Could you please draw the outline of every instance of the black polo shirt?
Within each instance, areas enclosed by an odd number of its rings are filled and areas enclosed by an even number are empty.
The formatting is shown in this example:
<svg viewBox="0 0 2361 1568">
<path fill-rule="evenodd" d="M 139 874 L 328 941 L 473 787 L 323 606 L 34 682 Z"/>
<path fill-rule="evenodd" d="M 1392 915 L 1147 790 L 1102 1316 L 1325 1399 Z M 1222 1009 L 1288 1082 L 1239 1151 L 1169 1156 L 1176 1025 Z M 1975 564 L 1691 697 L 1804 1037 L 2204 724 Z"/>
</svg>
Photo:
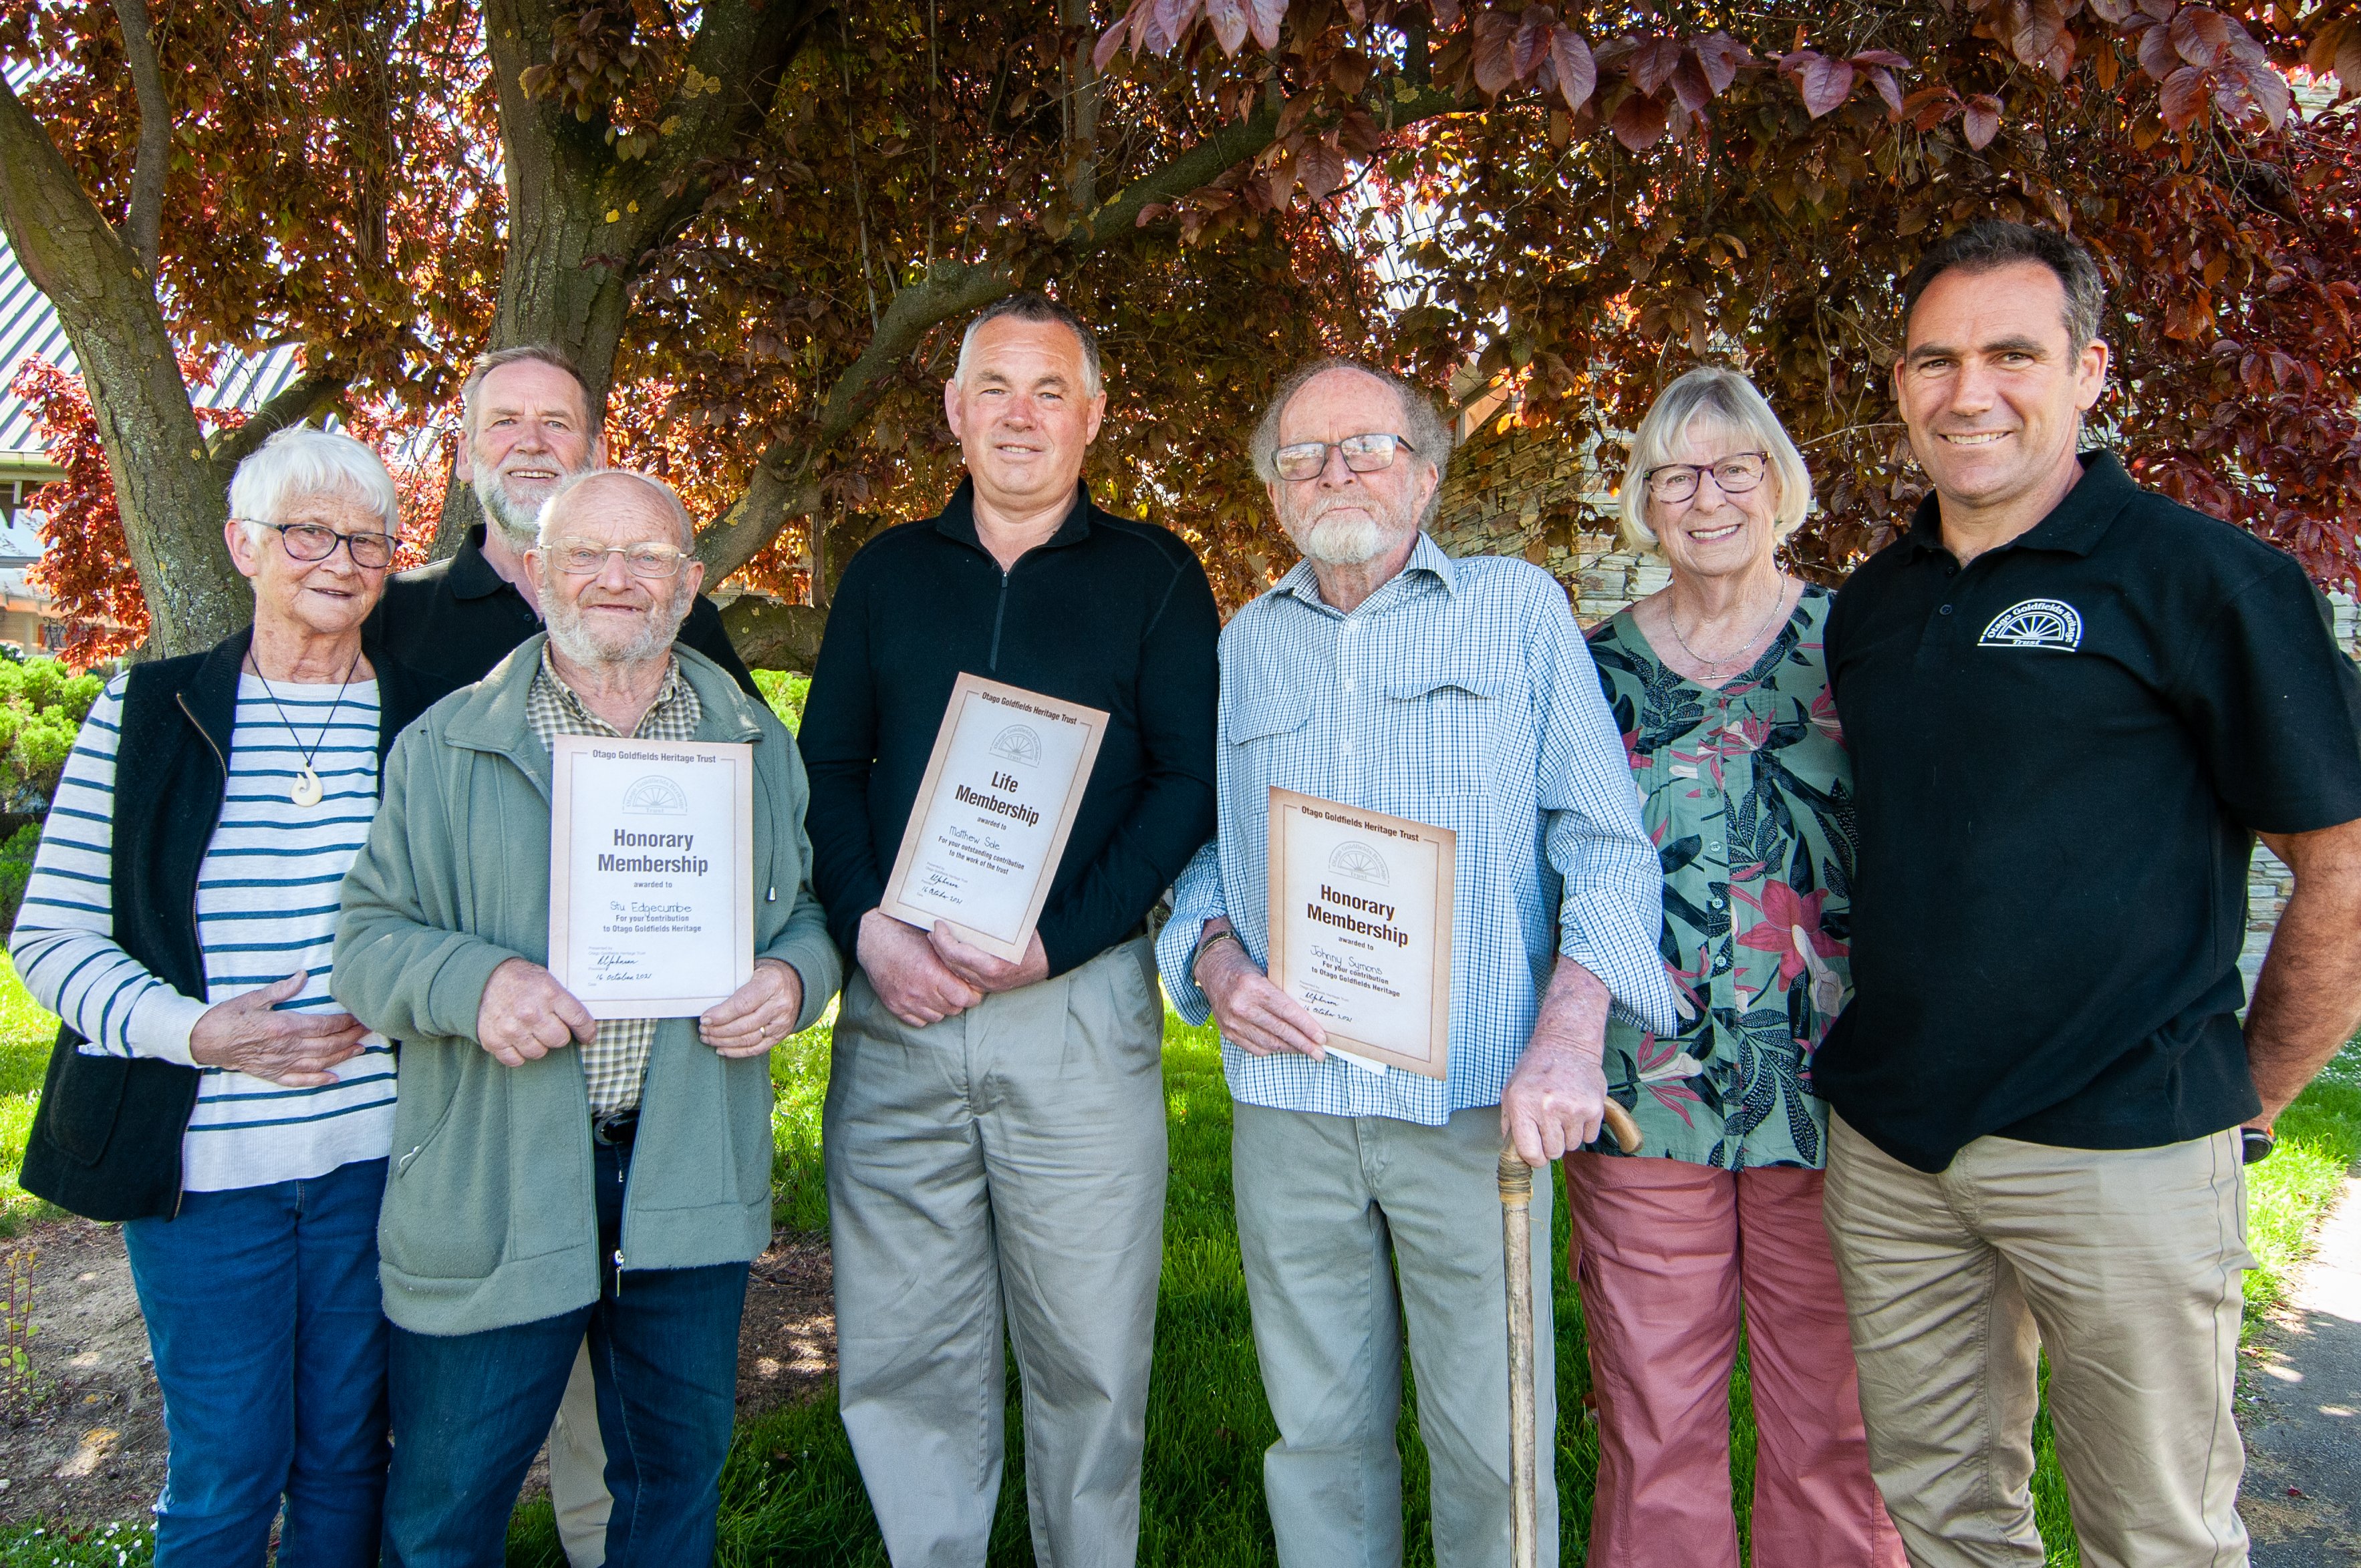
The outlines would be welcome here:
<svg viewBox="0 0 2361 1568">
<path fill-rule="evenodd" d="M 2078 485 L 2039 525 L 1962 567 L 1944 546 L 1932 495 L 1904 535 L 1859 569 L 1840 592 L 1827 630 L 1828 669 L 1855 773 L 1860 847 L 1850 919 L 1854 997 L 1815 1057 L 1814 1083 L 1848 1123 L 1896 1158 L 1932 1173 L 1984 1134 L 2080 1149 L 2145 1147 L 2193 1138 L 2239 1124 L 2257 1112 L 2239 1019 L 2246 880 L 2254 832 L 2297 833 L 2361 818 L 2361 682 L 2333 640 L 2326 602 L 2293 559 L 2238 530 L 2136 487 L 2111 455 L 2092 453 Z"/>
<path fill-rule="evenodd" d="M 815 888 L 840 948 L 852 959 L 861 919 L 880 902 L 957 678 L 962 671 L 1107 711 L 1111 717 L 1038 926 L 1052 975 L 1078 967 L 1132 931 L 1213 829 L 1217 609 L 1202 568 L 1186 544 L 1166 529 L 1106 514 L 1082 489 L 1058 532 L 1004 572 L 978 538 L 970 481 L 963 483 L 938 519 L 896 527 L 871 541 L 849 563 L 834 595 L 798 739 L 812 790 L 807 813 Z"/>
<path fill-rule="evenodd" d="M 459 550 L 452 557 L 390 576 L 366 630 L 393 656 L 432 679 L 443 693 L 480 680 L 519 644 L 544 629 L 538 613 L 483 555 L 484 523 L 471 529 Z M 715 605 L 700 593 L 677 635 L 677 641 L 711 659 L 758 701 L 762 696 L 730 643 Z"/>
</svg>

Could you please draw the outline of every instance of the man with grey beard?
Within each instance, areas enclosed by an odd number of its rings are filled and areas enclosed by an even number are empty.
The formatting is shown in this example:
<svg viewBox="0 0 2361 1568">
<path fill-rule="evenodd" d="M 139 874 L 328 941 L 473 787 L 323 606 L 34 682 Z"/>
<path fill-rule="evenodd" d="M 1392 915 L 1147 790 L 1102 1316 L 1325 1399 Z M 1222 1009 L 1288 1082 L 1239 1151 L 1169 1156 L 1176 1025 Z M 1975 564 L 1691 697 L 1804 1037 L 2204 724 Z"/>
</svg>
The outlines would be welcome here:
<svg viewBox="0 0 2361 1568">
<path fill-rule="evenodd" d="M 589 389 L 569 359 L 547 345 L 524 345 L 487 353 L 476 359 L 463 386 L 458 477 L 470 484 L 486 521 L 472 527 L 454 556 L 390 577 L 366 632 L 392 657 L 431 678 L 434 695 L 482 679 L 511 650 L 542 629 L 542 595 L 524 558 L 535 543 L 543 506 L 561 482 L 604 462 L 603 439 L 594 424 Z M 605 1460 L 591 1399 L 590 1367 L 581 1360 L 551 1436 L 551 1486 L 558 1529 L 572 1568 L 598 1568 L 609 1503 L 602 1475 Z M 761 699 L 751 674 L 735 653 L 712 600 L 697 593 L 691 601 L 677 637 L 725 671 L 749 696 Z"/>
<path fill-rule="evenodd" d="M 526 557 L 548 625 L 481 682 L 445 697 L 395 742 L 369 842 L 346 880 L 332 986 L 339 1003 L 402 1042 L 394 1133 L 397 1173 L 379 1222 L 384 1310 L 392 1325 L 389 1393 L 396 1447 L 384 1514 L 387 1564 L 498 1565 L 520 1485 L 559 1403 L 586 1333 L 614 1500 L 602 1551 L 613 1568 L 710 1562 L 721 1472 L 734 1416 L 738 1334 L 749 1262 L 769 1243 L 770 1048 L 818 1018 L 842 970 L 810 886 L 805 777 L 793 740 L 768 709 L 675 636 L 701 582 L 687 513 L 661 480 L 595 470 L 558 485 Z M 547 969 L 552 749 L 558 735 L 752 743 L 755 808 L 752 823 L 752 979 L 697 1017 L 597 1021 Z"/>
<path fill-rule="evenodd" d="M 1510 1563 L 1508 1358 L 1496 1160 L 1505 1141 L 1535 1168 L 1597 1139 L 1604 1110 L 1603 1030 L 1610 1012 L 1662 1032 L 1676 1027 L 1676 1003 L 1657 950 L 1662 879 L 1620 740 L 1560 585 L 1521 560 L 1447 558 L 1422 531 L 1435 510 L 1452 440 L 1429 401 L 1400 378 L 1353 361 L 1323 360 L 1285 380 L 1254 435 L 1254 458 L 1281 524 L 1306 559 L 1233 618 L 1220 637 L 1218 833 L 1180 877 L 1158 958 L 1172 1003 L 1191 1023 L 1217 1020 L 1233 1101 L 1235 1204 L 1261 1374 L 1280 1436 L 1265 1455 L 1266 1491 L 1283 1568 L 1401 1561 L 1400 1462 L 1395 1441 L 1405 1328 L 1430 1464 L 1433 1550 L 1439 1568 L 1490 1568 Z M 1320 1021 L 1268 977 L 1268 802 L 1273 785 L 1454 830 L 1456 848 L 1447 1079 L 1429 1079 L 1330 1053 Z M 1554 1430 L 1550 1284 L 1538 1270 L 1533 1293 L 1539 1431 Z M 1542 1563 L 1557 1563 L 1556 1497 L 1546 1464 L 1540 1477 Z M 1532 1246 L 1548 1256 L 1551 1183 L 1534 1184 Z"/>
<path fill-rule="evenodd" d="M 462 425 L 456 473 L 473 490 L 487 521 L 471 528 L 454 556 L 390 577 L 366 631 L 391 655 L 449 689 L 480 679 L 514 647 L 542 629 L 539 590 L 522 558 L 534 543 L 542 506 L 565 478 L 604 463 L 603 441 L 594 422 L 588 388 L 569 360 L 548 345 L 527 345 L 490 352 L 477 359 L 462 389 Z M 689 607 L 678 638 L 724 669 L 751 696 L 760 695 L 734 651 L 711 600 L 698 595 Z"/>
</svg>

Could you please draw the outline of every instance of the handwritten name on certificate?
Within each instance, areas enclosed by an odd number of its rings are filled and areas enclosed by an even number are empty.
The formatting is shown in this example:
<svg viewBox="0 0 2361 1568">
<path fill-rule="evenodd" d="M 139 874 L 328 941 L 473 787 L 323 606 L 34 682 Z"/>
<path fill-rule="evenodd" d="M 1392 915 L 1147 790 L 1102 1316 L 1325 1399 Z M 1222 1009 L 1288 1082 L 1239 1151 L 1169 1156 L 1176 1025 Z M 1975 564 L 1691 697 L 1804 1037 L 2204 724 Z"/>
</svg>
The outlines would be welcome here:
<svg viewBox="0 0 2361 1568">
<path fill-rule="evenodd" d="M 969 943 L 1008 962 L 1023 959 L 1058 867 L 1110 716 L 1106 712 L 962 673 L 956 683 L 881 904 L 882 912 L 926 930 L 948 920 Z"/>
<path fill-rule="evenodd" d="M 1355 1056 L 1439 1080 L 1447 1075 L 1450 967 L 1456 836 L 1450 830 L 1274 787 L 1268 793 L 1269 977 L 1323 1021 L 1331 1045 Z"/>
<path fill-rule="evenodd" d="M 549 966 L 555 977 L 598 1019 L 695 1016 L 751 980 L 752 971 L 752 748 L 749 744 L 635 740 L 565 734 L 554 740 Z"/>
</svg>

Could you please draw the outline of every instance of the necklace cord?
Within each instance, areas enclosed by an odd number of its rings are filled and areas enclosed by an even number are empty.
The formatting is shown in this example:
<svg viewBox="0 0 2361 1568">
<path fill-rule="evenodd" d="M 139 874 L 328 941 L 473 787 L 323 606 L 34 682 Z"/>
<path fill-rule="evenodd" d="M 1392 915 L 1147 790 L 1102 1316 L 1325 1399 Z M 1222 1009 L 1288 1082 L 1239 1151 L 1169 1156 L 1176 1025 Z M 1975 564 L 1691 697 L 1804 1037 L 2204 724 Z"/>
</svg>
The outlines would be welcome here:
<svg viewBox="0 0 2361 1568">
<path fill-rule="evenodd" d="M 324 741 L 325 735 L 333 724 L 344 696 L 366 649 L 357 652 L 338 689 L 329 713 L 311 747 L 304 753 L 301 766 L 305 771 L 311 771 L 313 758 Z M 283 707 L 250 652 L 247 662 L 258 680 L 263 685 L 291 736 L 300 738 Z"/>
<path fill-rule="evenodd" d="M 1784 572 L 1776 576 L 1777 589 L 1773 596 L 1769 614 L 1734 652 L 1719 659 L 1708 659 L 1696 652 L 1681 634 L 1676 617 L 1670 605 L 1666 605 L 1666 621 L 1678 646 L 1693 660 L 1708 669 L 1719 670 L 1741 657 L 1757 643 L 1777 618 L 1786 596 L 1787 580 Z"/>
</svg>

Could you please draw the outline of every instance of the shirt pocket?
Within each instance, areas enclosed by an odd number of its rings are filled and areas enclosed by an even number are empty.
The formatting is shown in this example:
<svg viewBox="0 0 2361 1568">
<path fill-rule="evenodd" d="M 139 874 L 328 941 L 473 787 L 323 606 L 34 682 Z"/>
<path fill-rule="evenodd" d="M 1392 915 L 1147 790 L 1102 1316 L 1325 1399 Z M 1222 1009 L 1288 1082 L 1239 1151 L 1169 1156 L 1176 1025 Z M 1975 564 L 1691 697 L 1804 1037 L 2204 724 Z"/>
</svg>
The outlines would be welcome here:
<svg viewBox="0 0 2361 1568">
<path fill-rule="evenodd" d="M 1403 671 L 1385 676 L 1378 685 L 1386 706 L 1379 740 L 1384 754 L 1376 760 L 1389 793 L 1398 788 L 1406 799 L 1484 792 L 1488 773 L 1502 759 L 1492 754 L 1500 736 L 1504 703 L 1502 685 L 1491 677 L 1463 671 L 1445 673 Z"/>
<path fill-rule="evenodd" d="M 1225 680 L 1222 687 L 1220 726 L 1223 744 L 1240 750 L 1257 774 L 1268 777 L 1285 771 L 1274 764 L 1289 761 L 1302 745 L 1312 709 L 1312 695 L 1295 681 L 1277 677 L 1247 680 Z"/>
</svg>

